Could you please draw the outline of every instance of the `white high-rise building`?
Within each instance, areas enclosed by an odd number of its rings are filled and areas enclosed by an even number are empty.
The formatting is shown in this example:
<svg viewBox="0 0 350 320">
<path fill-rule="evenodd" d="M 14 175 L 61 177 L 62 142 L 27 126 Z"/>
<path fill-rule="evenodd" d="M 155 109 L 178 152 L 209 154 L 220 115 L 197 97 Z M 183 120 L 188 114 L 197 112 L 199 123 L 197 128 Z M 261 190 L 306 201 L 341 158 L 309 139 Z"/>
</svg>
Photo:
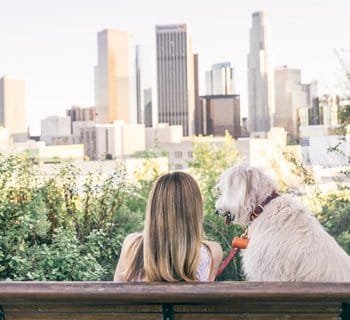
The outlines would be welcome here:
<svg viewBox="0 0 350 320">
<path fill-rule="evenodd" d="M 10 137 L 15 141 L 24 141 L 27 136 L 27 124 L 26 120 L 25 99 L 25 85 L 24 80 L 14 78 L 9 76 L 5 76 L 0 79 L 0 125 L 8 130 Z"/>
<path fill-rule="evenodd" d="M 182 125 L 184 136 L 192 135 L 194 131 L 195 93 L 194 92 L 194 57 L 192 51 L 192 41 L 186 24 L 178 24 L 174 25 L 162 25 L 156 26 L 157 75 L 158 105 L 158 123 L 169 123 L 169 125 Z"/>
<path fill-rule="evenodd" d="M 309 84 L 301 84 L 301 69 L 289 68 L 285 66 L 275 68 L 274 76 L 275 86 L 275 104 L 274 127 L 282 127 L 285 129 L 292 141 L 296 141 L 299 137 L 299 126 L 309 125 L 310 115 L 318 112 L 318 105 L 314 106 L 315 99 L 317 94 L 317 83 L 314 81 Z"/>
<path fill-rule="evenodd" d="M 266 14 L 263 12 L 255 12 L 252 16 L 252 26 L 250 30 L 250 50 L 248 56 L 248 119 L 250 130 L 251 132 L 258 131 L 269 131 L 273 125 L 274 105 L 274 85 L 272 65 L 270 59 L 271 59 L 269 51 L 269 28 Z"/>
<path fill-rule="evenodd" d="M 301 123 L 302 112 L 300 108 L 308 107 L 308 105 L 304 98 L 304 96 L 301 85 L 301 73 L 300 69 L 291 69 L 286 66 L 275 68 L 274 81 L 275 79 L 275 108 L 274 125 L 277 127 L 283 127 L 294 139 L 298 137 L 299 133 L 299 127 Z"/>
<path fill-rule="evenodd" d="M 225 62 L 223 63 L 219 63 L 212 65 L 211 70 L 206 72 L 206 95 L 230 95 L 234 94 L 234 70 L 231 66 L 230 62 Z"/>
<path fill-rule="evenodd" d="M 125 123 L 136 123 L 136 105 L 135 98 L 136 94 L 135 67 L 135 51 L 132 42 L 132 36 L 128 32 L 119 30 L 107 29 L 98 33 L 98 64 L 95 68 L 95 102 L 97 115 L 96 119 L 98 123 L 111 123 L 117 120 L 125 121 Z"/>
</svg>

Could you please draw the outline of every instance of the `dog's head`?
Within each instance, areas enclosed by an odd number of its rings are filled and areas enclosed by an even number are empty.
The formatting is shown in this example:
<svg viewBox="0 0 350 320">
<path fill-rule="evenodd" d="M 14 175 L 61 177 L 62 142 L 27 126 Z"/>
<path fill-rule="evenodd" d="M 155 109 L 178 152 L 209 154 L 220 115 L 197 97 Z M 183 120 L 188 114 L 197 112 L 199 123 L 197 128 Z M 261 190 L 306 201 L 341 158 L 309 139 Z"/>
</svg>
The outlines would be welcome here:
<svg viewBox="0 0 350 320">
<path fill-rule="evenodd" d="M 245 164 L 238 164 L 224 171 L 221 176 L 218 184 L 218 188 L 220 195 L 216 203 L 216 213 L 221 216 L 226 218 L 226 224 L 230 224 L 232 222 L 236 222 L 243 225 L 247 225 L 250 220 L 250 214 L 273 190 L 277 190 L 277 184 L 268 176 L 263 173 L 258 169 Z"/>
</svg>

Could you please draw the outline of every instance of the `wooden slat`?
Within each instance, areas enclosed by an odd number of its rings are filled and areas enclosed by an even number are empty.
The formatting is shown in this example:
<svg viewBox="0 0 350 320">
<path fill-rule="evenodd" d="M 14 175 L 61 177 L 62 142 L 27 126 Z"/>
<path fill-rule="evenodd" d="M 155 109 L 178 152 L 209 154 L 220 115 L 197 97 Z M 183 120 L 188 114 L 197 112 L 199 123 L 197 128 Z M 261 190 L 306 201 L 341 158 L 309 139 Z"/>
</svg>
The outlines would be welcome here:
<svg viewBox="0 0 350 320">
<path fill-rule="evenodd" d="M 202 320 L 215 319 L 219 320 L 234 319 L 255 319 L 259 320 L 272 319 L 338 319 L 341 303 L 350 303 L 350 283 L 248 282 L 189 283 L 125 283 L 101 282 L 0 282 L 0 305 L 4 311 L 6 320 L 32 320 L 37 319 L 56 320 L 60 319 L 85 320 L 110 320 L 115 319 L 126 320 L 130 319 L 139 320 L 163 320 L 162 309 L 162 304 L 172 304 L 174 313 L 174 320 Z"/>
<path fill-rule="evenodd" d="M 278 303 L 274 304 L 268 303 L 261 303 L 257 304 L 249 303 L 240 303 L 242 304 L 222 305 L 190 305 L 186 304 L 173 306 L 174 313 L 246 313 L 248 312 L 259 313 L 331 313 L 338 314 L 341 306 L 341 303 L 325 303 L 321 304 L 315 303 Z M 90 313 L 162 313 L 161 305 L 23 305 L 6 305 L 5 314 L 28 313 Z"/>
<path fill-rule="evenodd" d="M 162 313 L 162 308 L 160 304 L 136 305 L 102 305 L 89 305 L 79 304 L 75 305 L 69 304 L 70 305 L 54 304 L 43 304 L 21 305 L 17 304 L 13 305 L 7 304 L 4 309 L 5 313 L 9 312 L 14 313 L 26 312 L 31 313 L 36 312 L 41 313 L 64 312 L 76 313 L 83 312 L 93 312 L 97 313 L 101 312 L 108 313 L 125 313 L 129 312 L 148 313 Z"/>
<path fill-rule="evenodd" d="M 205 314 L 199 313 L 201 314 L 189 314 L 175 315 L 174 320 L 245 320 L 249 319 L 260 320 L 273 320 L 271 319 L 278 320 L 310 320 L 339 320 L 338 316 L 331 314 L 280 314 L 240 314 L 234 315 L 230 314 Z"/>
<path fill-rule="evenodd" d="M 136 313 L 119 314 L 111 313 L 77 313 L 73 314 L 69 313 L 28 313 L 14 314 L 10 313 L 5 315 L 7 320 L 34 320 L 38 319 L 53 320 L 60 320 L 64 319 L 75 320 L 128 320 L 162 320 L 162 314 Z"/>
<path fill-rule="evenodd" d="M 247 302 L 248 303 L 240 303 L 238 304 L 234 303 L 230 305 L 224 304 L 226 305 L 189 305 L 185 304 L 181 305 L 173 305 L 174 313 L 196 313 L 200 312 L 213 313 L 244 313 L 248 312 L 259 313 L 331 313 L 338 314 L 341 307 L 341 303 L 313 303 L 309 302 L 303 303 L 284 303 L 286 302 L 271 304 L 273 303 L 259 303 L 255 304 Z"/>
<path fill-rule="evenodd" d="M 246 301 L 268 301 L 272 302 L 279 301 L 337 301 L 350 302 L 350 283 L 322 283 L 290 282 L 227 282 L 187 284 L 183 283 L 170 284 L 166 283 L 123 283 L 101 282 L 3 282 L 0 285 L 0 306 L 8 302 L 13 303 L 28 304 L 38 301 L 46 301 L 65 302 L 75 304 L 79 301 L 94 304 L 104 302 L 105 304 L 126 303 L 224 303 Z"/>
</svg>

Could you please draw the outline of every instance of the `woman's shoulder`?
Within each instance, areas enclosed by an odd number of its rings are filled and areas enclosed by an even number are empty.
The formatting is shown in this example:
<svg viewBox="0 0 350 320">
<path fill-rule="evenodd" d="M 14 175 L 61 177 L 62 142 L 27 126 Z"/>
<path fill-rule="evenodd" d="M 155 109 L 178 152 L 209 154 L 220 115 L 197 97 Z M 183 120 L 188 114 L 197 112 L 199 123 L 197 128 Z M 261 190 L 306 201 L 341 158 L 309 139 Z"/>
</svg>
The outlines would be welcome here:
<svg viewBox="0 0 350 320">
<path fill-rule="evenodd" d="M 142 233 L 131 233 L 133 234 L 129 234 L 126 236 L 122 245 L 121 251 L 115 273 L 114 277 L 114 281 L 121 282 L 122 282 L 126 281 L 125 276 L 124 274 L 127 263 L 127 257 L 130 250 L 137 239 L 142 236 Z"/>
<path fill-rule="evenodd" d="M 128 247 L 138 238 L 142 236 L 142 233 L 130 233 L 132 234 L 128 234 L 125 238 L 123 243 L 123 247 Z"/>
<path fill-rule="evenodd" d="M 218 242 L 212 241 L 204 241 L 204 243 L 209 249 L 214 258 L 220 259 L 220 256 L 222 260 L 223 255 L 223 251 L 221 246 Z"/>
<path fill-rule="evenodd" d="M 221 262 L 223 259 L 223 250 L 221 246 L 218 242 L 212 241 L 205 241 L 204 243 L 207 247 L 209 250 L 213 260 L 213 264 L 214 268 L 218 266 Z"/>
<path fill-rule="evenodd" d="M 211 267 L 209 275 L 209 281 L 214 281 L 216 277 L 216 273 L 219 266 L 223 258 L 223 251 L 221 246 L 219 243 L 212 241 L 204 241 L 205 246 L 207 247 L 209 251 L 212 258 L 211 265 Z"/>
</svg>

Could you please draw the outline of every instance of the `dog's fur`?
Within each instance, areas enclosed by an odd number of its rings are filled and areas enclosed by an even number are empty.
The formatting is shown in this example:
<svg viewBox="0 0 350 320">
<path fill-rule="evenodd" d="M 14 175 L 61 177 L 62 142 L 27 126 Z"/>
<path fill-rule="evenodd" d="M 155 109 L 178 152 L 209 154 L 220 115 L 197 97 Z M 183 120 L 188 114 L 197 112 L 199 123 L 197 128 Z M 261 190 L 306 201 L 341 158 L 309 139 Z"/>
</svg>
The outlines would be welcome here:
<svg viewBox="0 0 350 320">
<path fill-rule="evenodd" d="M 251 212 L 269 196 L 273 190 L 277 191 L 277 185 L 274 180 L 259 170 L 244 164 L 240 164 L 226 170 L 221 176 L 218 186 L 221 194 L 216 204 L 217 212 L 223 216 L 230 211 L 232 220 L 243 225 L 249 225 L 249 243 L 247 249 L 242 250 L 243 267 L 247 280 L 256 281 L 350 281 L 350 258 L 331 236 L 326 232 L 318 221 L 305 206 L 289 196 L 281 195 L 268 203 L 261 214 L 251 222 L 249 218 Z"/>
</svg>

